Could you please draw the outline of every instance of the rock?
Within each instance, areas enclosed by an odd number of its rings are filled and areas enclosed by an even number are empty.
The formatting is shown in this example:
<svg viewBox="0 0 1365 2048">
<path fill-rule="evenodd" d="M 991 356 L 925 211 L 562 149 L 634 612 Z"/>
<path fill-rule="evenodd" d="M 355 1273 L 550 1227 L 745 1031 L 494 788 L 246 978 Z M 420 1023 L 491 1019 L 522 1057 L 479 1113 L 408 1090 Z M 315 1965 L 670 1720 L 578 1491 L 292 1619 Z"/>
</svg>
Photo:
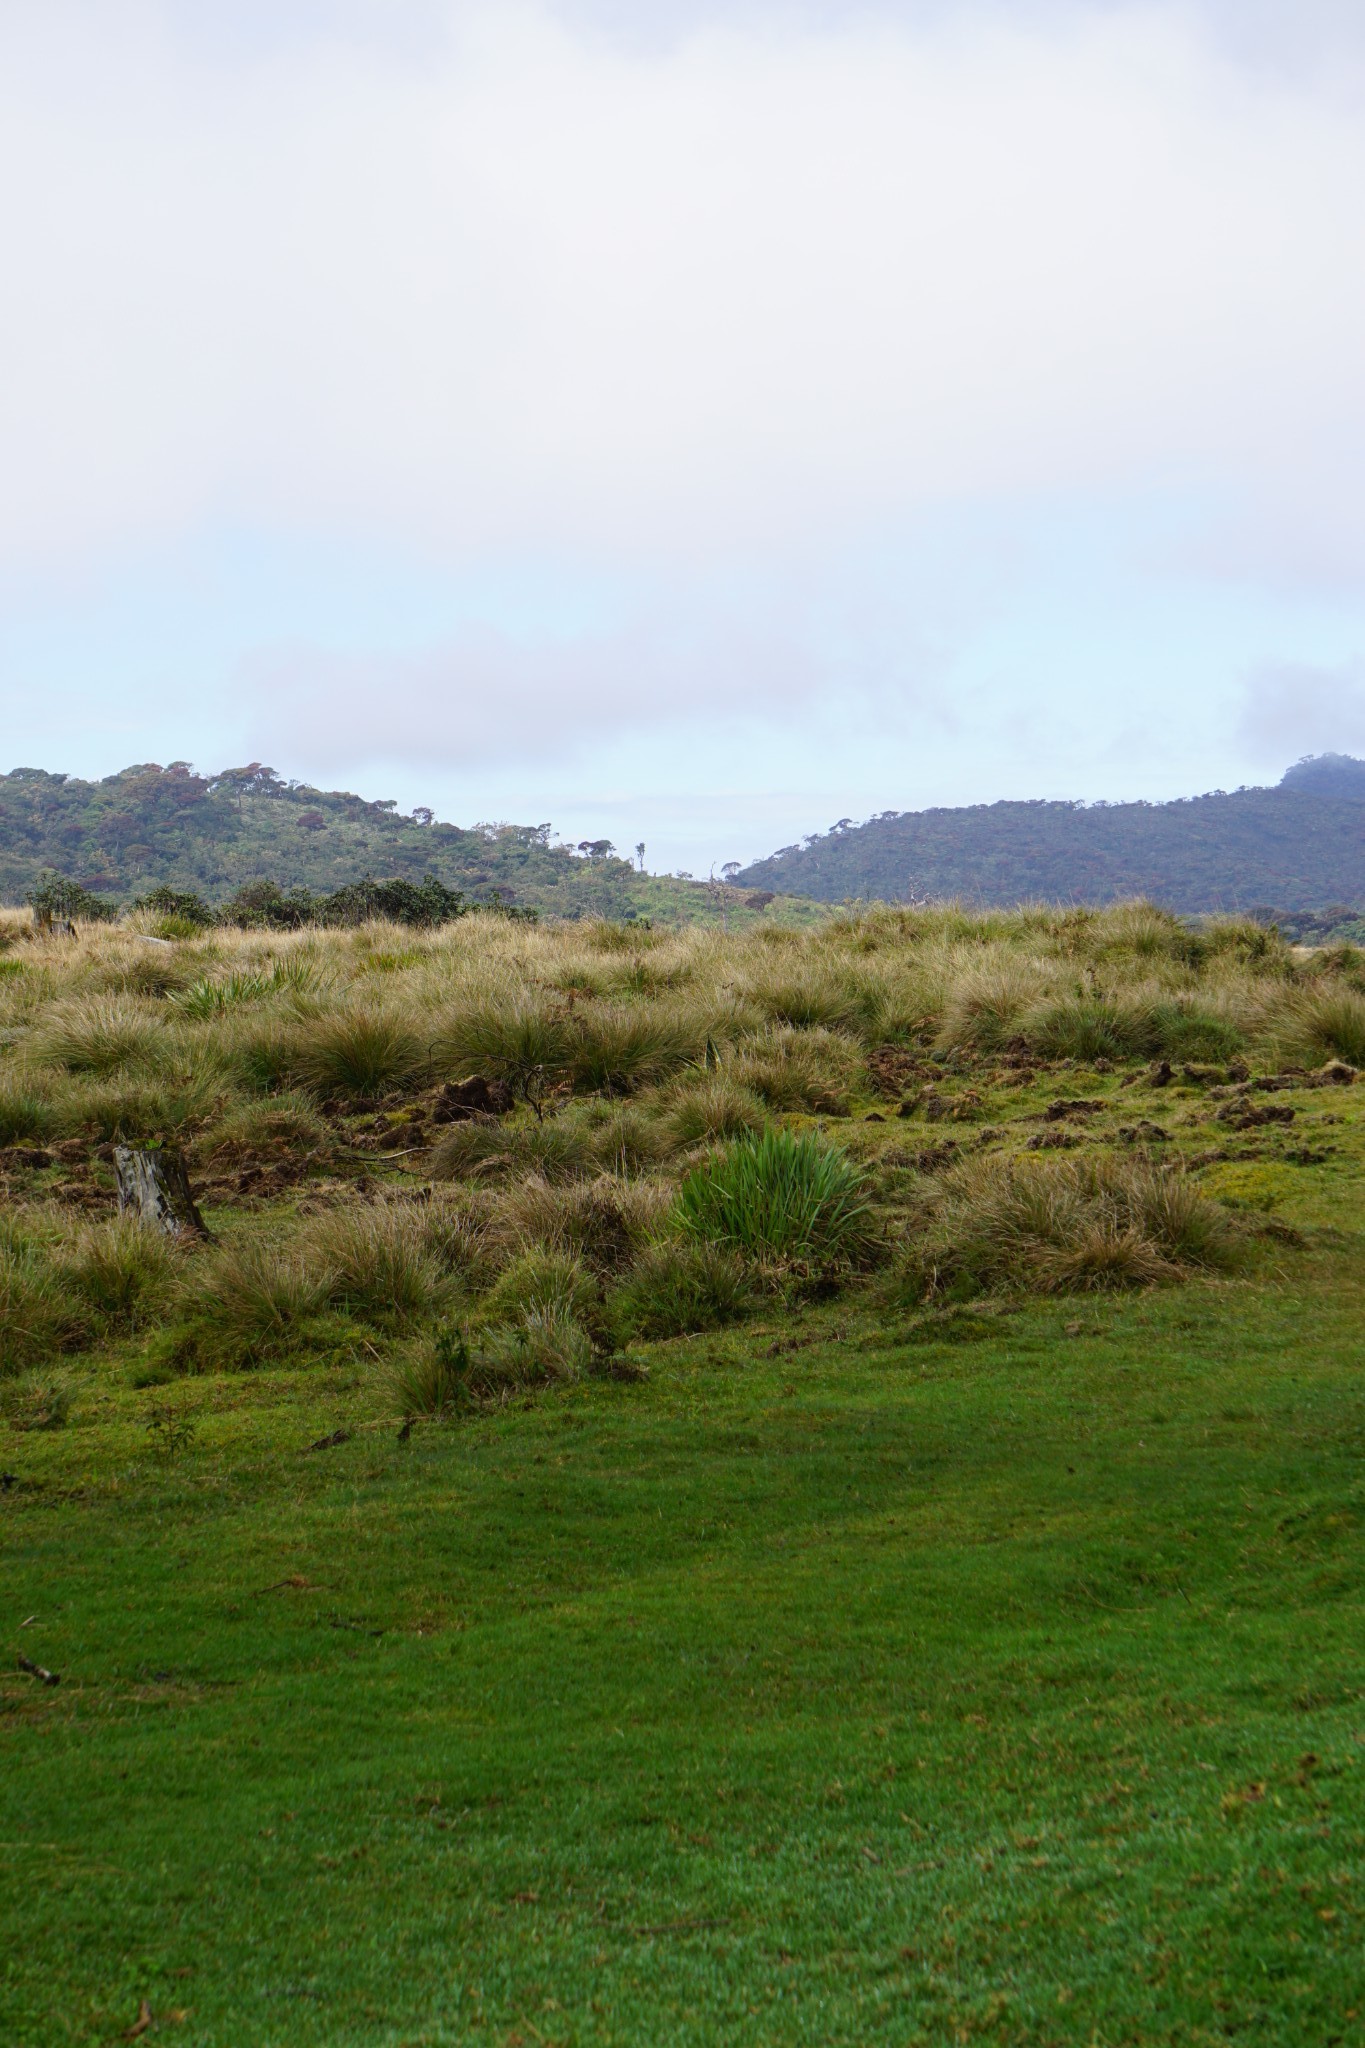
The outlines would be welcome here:
<svg viewBox="0 0 1365 2048">
<path fill-rule="evenodd" d="M 481 1116 L 506 1114 L 513 1106 L 512 1090 L 505 1081 L 475 1075 L 458 1082 L 445 1084 L 431 1110 L 431 1120 L 436 1123 L 450 1123 L 469 1120 Z"/>
</svg>

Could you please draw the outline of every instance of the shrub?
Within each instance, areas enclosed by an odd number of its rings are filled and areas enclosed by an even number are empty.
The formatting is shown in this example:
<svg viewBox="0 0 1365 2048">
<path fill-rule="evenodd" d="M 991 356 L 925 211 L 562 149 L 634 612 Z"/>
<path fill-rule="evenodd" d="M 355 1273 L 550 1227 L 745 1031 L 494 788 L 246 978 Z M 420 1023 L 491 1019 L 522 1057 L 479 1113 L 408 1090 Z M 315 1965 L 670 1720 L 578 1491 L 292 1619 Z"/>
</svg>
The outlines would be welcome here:
<svg viewBox="0 0 1365 2048">
<path fill-rule="evenodd" d="M 41 875 L 28 897 L 37 922 L 49 922 L 53 919 L 94 923 L 106 922 L 114 917 L 117 906 L 106 898 L 102 898 L 72 879 L 47 871 Z"/>
<path fill-rule="evenodd" d="M 705 1242 L 665 1242 L 647 1248 L 626 1280 L 607 1299 L 607 1318 L 614 1337 L 623 1343 L 637 1338 L 661 1339 L 714 1328 L 739 1320 L 752 1309 L 756 1297 L 750 1269 L 737 1253 Z"/>
<path fill-rule="evenodd" d="M 336 1012 L 301 1027 L 294 1069 L 303 1084 L 322 1096 L 338 1096 L 358 1102 L 369 1101 L 407 1082 L 422 1062 L 423 1048 L 411 1028 L 400 1018 L 375 1009 Z"/>
<path fill-rule="evenodd" d="M 677 1213 L 684 1229 L 693 1236 L 734 1247 L 752 1256 L 770 1255 L 822 1265 L 863 1255 L 870 1237 L 871 1212 L 862 1175 L 844 1154 L 812 1135 L 770 1130 L 758 1137 L 739 1141 L 687 1176 L 677 1194 Z"/>
<path fill-rule="evenodd" d="M 159 1019 L 132 1003 L 104 1000 L 71 1003 L 54 1009 L 34 1042 L 37 1056 L 70 1072 L 106 1076 L 128 1066 L 150 1064 L 160 1048 L 163 1027 Z"/>
<path fill-rule="evenodd" d="M 1180 1173 L 1130 1161 L 1063 1161 L 995 1155 L 949 1170 L 929 1193 L 917 1235 L 906 1244 L 900 1264 L 902 1283 L 917 1298 L 965 1298 L 988 1287 L 1047 1293 L 1140 1284 L 1177 1277 L 1183 1267 L 1225 1267 L 1235 1262 L 1240 1243 L 1228 1219 Z"/>
<path fill-rule="evenodd" d="M 192 892 L 179 892 L 161 885 L 135 901 L 134 910 L 152 914 L 158 921 L 156 928 L 160 936 L 169 937 L 192 936 L 216 923 L 215 914 L 203 898 Z M 164 929 L 168 923 L 178 927 L 174 932 Z"/>
<path fill-rule="evenodd" d="M 368 877 L 359 883 L 346 885 L 318 902 L 319 921 L 329 924 L 354 925 L 377 918 L 419 929 L 434 929 L 462 917 L 469 907 L 460 891 L 449 889 L 429 872 L 419 885 L 400 877 L 378 882 Z"/>
<path fill-rule="evenodd" d="M 180 1278 L 181 1261 L 171 1240 L 162 1232 L 150 1229 L 130 1217 L 118 1217 L 87 1227 L 78 1233 L 61 1262 L 61 1271 L 72 1294 L 82 1301 L 100 1324 L 109 1331 L 132 1331 L 160 1319 L 172 1300 Z"/>
</svg>

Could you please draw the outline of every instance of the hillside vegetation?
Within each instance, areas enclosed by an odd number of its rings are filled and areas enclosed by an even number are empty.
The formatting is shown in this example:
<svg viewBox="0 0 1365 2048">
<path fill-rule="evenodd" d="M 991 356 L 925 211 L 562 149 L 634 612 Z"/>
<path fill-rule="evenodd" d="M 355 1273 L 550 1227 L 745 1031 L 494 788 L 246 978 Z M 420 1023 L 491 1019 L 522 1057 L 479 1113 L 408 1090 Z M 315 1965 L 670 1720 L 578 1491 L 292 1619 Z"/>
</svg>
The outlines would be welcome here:
<svg viewBox="0 0 1365 2048">
<path fill-rule="evenodd" d="M 1185 913 L 1254 911 L 1265 916 L 1345 905 L 1333 922 L 1342 925 L 1365 906 L 1365 763 L 1328 755 L 1290 769 L 1277 787 L 1220 792 L 1169 803 L 1084 804 L 1041 800 L 880 815 L 860 825 L 845 821 L 740 872 L 738 883 L 828 901 L 957 899 L 981 906 L 1063 901 L 1100 904 L 1146 895 Z"/>
<path fill-rule="evenodd" d="M 95 783 L 27 767 L 0 776 L 0 903 L 22 904 L 50 874 L 65 877 L 115 906 L 165 889 L 198 895 L 215 907 L 260 881 L 326 896 L 374 877 L 418 883 L 429 874 L 473 903 L 500 904 L 568 918 L 645 916 L 664 922 L 748 922 L 768 901 L 748 902 L 753 893 L 640 873 L 601 839 L 574 849 L 552 842 L 551 826 L 495 823 L 463 828 L 438 821 L 426 810 L 402 817 L 394 804 L 287 782 L 259 763 L 211 775 L 198 775 L 185 763 L 133 766 Z M 806 906 L 777 904 L 774 919 L 810 917 Z"/>
<path fill-rule="evenodd" d="M 1359 2004 L 1361 1501 L 1365 958 L 1349 948 L 1304 955 L 1249 921 L 1189 925 L 1144 903 L 1070 912 L 867 911 L 804 932 L 526 923 L 475 913 L 446 925 L 154 936 L 135 921 L 64 938 L 0 918 L 0 1594 L 10 1650 L 0 1688 L 0 2035 L 15 2042 L 168 2036 L 193 2048 L 397 2048 L 397 2043 L 1030 2044 L 1349 2040 Z M 206 1232 L 173 1240 L 114 1210 L 113 1146 L 182 1151 Z"/>
</svg>

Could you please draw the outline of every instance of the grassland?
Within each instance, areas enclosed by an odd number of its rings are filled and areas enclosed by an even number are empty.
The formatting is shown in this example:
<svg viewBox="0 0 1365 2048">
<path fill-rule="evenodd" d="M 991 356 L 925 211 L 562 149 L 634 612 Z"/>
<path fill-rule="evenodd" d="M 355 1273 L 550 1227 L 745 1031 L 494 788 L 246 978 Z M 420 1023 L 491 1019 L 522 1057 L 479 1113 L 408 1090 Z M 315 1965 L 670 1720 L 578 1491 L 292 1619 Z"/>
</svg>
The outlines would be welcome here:
<svg viewBox="0 0 1365 2048">
<path fill-rule="evenodd" d="M 21 2044 L 165 2036 L 183 2044 L 616 2043 L 1320 2043 L 1361 2040 L 1362 1513 L 1362 975 L 1357 955 L 1294 955 L 1251 926 L 1191 932 L 1143 906 L 1099 914 L 880 913 L 806 934 L 646 934 L 468 919 L 429 938 L 391 930 L 151 943 L 129 928 L 0 953 L 0 1468 L 5 1669 L 0 1670 L 0 2035 Z M 183 1146 L 213 1241 L 165 1248 L 114 1217 L 109 1148 L 116 1138 Z"/>
</svg>

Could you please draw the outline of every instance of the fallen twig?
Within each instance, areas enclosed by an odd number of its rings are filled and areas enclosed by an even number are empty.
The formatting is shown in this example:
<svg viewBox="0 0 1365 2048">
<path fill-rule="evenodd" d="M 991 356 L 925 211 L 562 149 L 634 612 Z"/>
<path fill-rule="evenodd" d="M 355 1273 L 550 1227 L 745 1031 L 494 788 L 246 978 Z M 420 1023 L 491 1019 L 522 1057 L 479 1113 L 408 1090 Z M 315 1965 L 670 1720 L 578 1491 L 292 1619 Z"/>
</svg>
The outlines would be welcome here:
<svg viewBox="0 0 1365 2048">
<path fill-rule="evenodd" d="M 339 1428 L 330 1434 L 322 1437 L 304 1447 L 305 1453 L 319 1451 L 338 1446 L 350 1440 L 354 1432 L 345 1428 Z"/>
</svg>

